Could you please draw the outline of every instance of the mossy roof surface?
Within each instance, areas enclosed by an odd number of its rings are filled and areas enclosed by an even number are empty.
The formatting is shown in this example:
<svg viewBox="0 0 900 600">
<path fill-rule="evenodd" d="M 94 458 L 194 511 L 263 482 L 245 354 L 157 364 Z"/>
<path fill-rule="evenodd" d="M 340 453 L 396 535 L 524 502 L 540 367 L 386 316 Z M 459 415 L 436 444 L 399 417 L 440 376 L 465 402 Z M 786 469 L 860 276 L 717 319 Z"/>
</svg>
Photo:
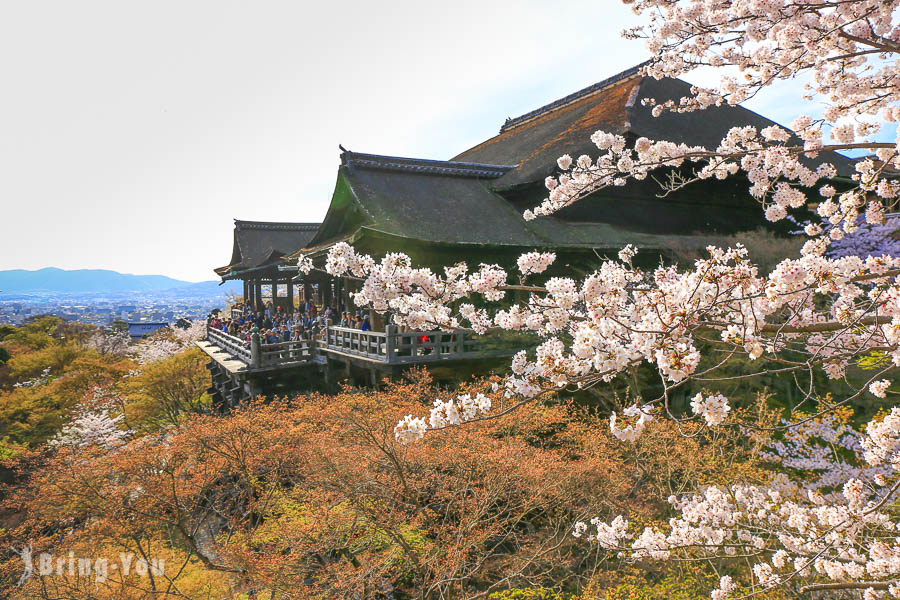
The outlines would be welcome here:
<svg viewBox="0 0 900 600">
<path fill-rule="evenodd" d="M 526 222 L 519 210 L 507 200 L 489 188 L 493 179 L 473 176 L 417 172 L 383 168 L 371 160 L 364 166 L 350 160 L 340 167 L 333 209 L 339 206 L 341 210 L 330 210 L 317 236 L 310 241 L 309 248 L 321 246 L 332 240 L 346 239 L 360 231 L 369 230 L 408 239 L 438 244 L 463 245 L 506 246 L 521 248 L 611 248 L 630 243 L 645 247 L 663 247 L 657 236 L 629 232 L 604 223 L 571 223 L 550 216 Z M 360 219 L 346 220 L 345 214 L 360 214 Z M 398 157 L 382 157 L 397 164 Z"/>
</svg>

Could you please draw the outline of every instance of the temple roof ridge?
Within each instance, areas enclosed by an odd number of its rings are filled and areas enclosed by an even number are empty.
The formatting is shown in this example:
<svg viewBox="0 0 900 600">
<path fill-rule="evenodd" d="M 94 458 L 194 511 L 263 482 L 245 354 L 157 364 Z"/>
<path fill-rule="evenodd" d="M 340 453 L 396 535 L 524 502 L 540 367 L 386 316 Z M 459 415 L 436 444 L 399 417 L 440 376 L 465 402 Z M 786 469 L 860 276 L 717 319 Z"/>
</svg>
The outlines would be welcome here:
<svg viewBox="0 0 900 600">
<path fill-rule="evenodd" d="M 352 152 L 342 148 L 341 163 L 346 166 L 389 171 L 400 171 L 424 174 L 479 178 L 497 178 L 514 169 L 517 165 L 503 165 L 415 158 L 380 155 Z"/>
<path fill-rule="evenodd" d="M 279 222 L 253 221 L 234 219 L 236 229 L 241 230 L 248 230 L 252 229 L 256 230 L 283 231 L 317 231 L 321 223 L 301 222 Z"/>
<path fill-rule="evenodd" d="M 508 118 L 500 128 L 500 134 L 537 117 L 561 108 L 592 94 L 598 92 L 611 85 L 639 74 L 650 61 L 645 61 L 626 70 L 545 105 L 541 107 L 514 118 Z"/>
</svg>

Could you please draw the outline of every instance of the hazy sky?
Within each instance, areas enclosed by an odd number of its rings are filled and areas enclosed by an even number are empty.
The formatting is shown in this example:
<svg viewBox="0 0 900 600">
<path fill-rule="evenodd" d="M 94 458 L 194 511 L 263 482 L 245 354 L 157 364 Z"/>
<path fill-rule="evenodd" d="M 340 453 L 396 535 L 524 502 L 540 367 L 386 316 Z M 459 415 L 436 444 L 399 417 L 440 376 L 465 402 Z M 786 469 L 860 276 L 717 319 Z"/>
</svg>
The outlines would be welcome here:
<svg viewBox="0 0 900 600">
<path fill-rule="evenodd" d="M 190 280 L 214 279 L 213 269 L 230 259 L 233 218 L 253 220 L 320 221 L 327 210 L 339 160 L 338 143 L 354 151 L 445 159 L 496 134 L 502 122 L 618 72 L 648 58 L 641 43 L 623 41 L 618 34 L 636 18 L 615 0 L 519 1 L 280 2 L 69 0 L 4 2 L 0 11 L 0 194 L 3 227 L 0 236 L 0 268 L 107 268 L 125 272 L 163 274 Z M 781 90 L 754 101 L 752 107 L 781 122 L 789 122 L 798 107 Z"/>
</svg>

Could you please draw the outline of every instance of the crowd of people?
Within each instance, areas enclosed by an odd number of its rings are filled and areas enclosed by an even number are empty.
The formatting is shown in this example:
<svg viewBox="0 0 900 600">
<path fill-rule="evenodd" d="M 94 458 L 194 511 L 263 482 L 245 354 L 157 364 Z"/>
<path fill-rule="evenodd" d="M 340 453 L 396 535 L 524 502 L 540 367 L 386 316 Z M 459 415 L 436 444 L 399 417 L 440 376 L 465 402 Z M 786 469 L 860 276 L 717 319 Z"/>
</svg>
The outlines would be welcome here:
<svg viewBox="0 0 900 600">
<path fill-rule="evenodd" d="M 313 303 L 309 302 L 300 306 L 296 312 L 285 311 L 282 306 L 274 307 L 269 302 L 263 311 L 252 311 L 251 307 L 240 304 L 236 305 L 231 317 L 221 313 L 210 315 L 209 325 L 214 328 L 244 341 L 249 348 L 253 328 L 258 328 L 262 345 L 308 340 L 315 336 L 329 324 L 366 331 L 372 330 L 368 315 L 359 313 L 340 312 L 340 319 L 337 311 L 327 306 L 321 309 Z"/>
</svg>

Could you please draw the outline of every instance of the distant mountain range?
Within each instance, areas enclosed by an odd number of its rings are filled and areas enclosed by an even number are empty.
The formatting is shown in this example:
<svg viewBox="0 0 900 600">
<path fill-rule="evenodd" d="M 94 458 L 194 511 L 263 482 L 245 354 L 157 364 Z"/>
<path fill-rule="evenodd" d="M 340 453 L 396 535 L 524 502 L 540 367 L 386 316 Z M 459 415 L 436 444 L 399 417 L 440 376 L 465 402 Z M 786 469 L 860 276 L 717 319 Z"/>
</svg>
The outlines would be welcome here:
<svg viewBox="0 0 900 600">
<path fill-rule="evenodd" d="M 0 271 L 0 300 L 3 294 L 38 293 L 167 292 L 189 295 L 204 295 L 234 291 L 240 294 L 241 282 L 228 282 L 220 287 L 217 281 L 191 282 L 179 280 L 160 275 L 141 275 L 125 274 L 114 271 L 94 269 L 66 270 L 55 268 L 45 268 L 33 271 L 19 269 Z"/>
</svg>

